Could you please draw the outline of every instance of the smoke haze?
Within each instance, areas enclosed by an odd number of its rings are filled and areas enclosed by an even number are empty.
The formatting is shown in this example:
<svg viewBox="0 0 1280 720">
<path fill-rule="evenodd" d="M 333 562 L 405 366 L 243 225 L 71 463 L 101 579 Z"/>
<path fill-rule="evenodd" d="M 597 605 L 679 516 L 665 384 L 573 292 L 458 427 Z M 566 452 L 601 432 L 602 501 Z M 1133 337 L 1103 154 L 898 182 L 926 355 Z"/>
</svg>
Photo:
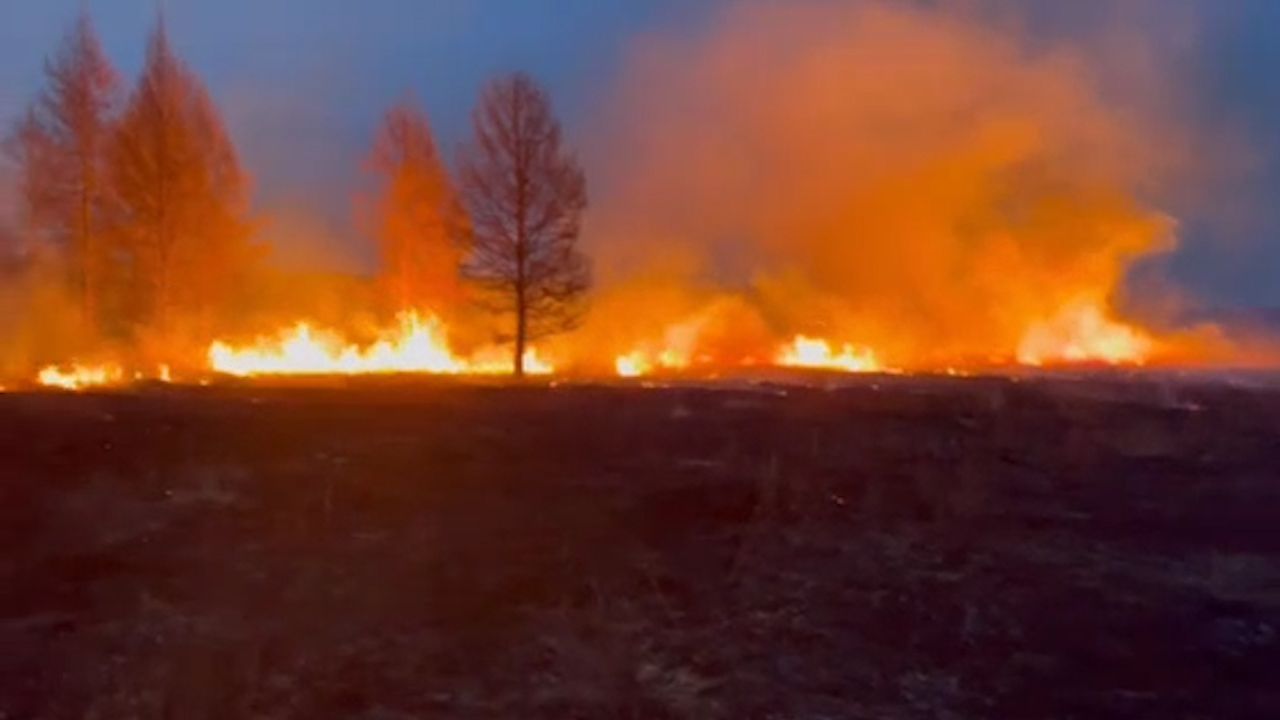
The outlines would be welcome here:
<svg viewBox="0 0 1280 720">
<path fill-rule="evenodd" d="M 1049 321 L 1075 303 L 1111 304 L 1131 262 L 1175 247 L 1177 223 L 1147 201 L 1188 169 L 1186 132 L 1147 96 L 1126 102 L 1104 92 L 1101 71 L 1079 47 L 1032 41 L 1004 24 L 905 3 L 854 3 L 743 3 L 727 9 L 707 31 L 684 37 L 648 36 L 634 48 L 589 159 L 597 189 L 591 226 L 603 286 L 595 322 L 586 330 L 606 345 L 642 342 L 730 297 L 745 336 L 809 333 L 873 345 L 899 365 L 1011 353 L 1030 323 Z M 645 318 L 632 333 L 618 327 L 618 307 L 643 302 Z"/>
</svg>

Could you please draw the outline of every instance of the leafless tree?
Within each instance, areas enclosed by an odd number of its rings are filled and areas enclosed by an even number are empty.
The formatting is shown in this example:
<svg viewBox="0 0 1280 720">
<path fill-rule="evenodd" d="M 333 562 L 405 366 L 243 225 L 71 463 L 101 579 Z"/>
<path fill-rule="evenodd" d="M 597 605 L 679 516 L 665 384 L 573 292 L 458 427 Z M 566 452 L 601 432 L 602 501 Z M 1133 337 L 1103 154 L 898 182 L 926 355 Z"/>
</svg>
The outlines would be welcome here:
<svg viewBox="0 0 1280 720">
<path fill-rule="evenodd" d="M 15 128 L 6 145 L 17 166 L 18 185 L 27 232 L 42 243 L 57 248 L 64 257 L 86 327 L 96 328 L 104 287 L 106 253 L 104 247 L 104 209 L 106 194 L 103 164 L 119 93 L 118 77 L 102 49 L 87 12 L 82 12 L 68 33 L 59 52 L 45 65 L 46 87 Z"/>
<path fill-rule="evenodd" d="M 529 341 L 572 328 L 581 317 L 583 297 L 590 284 L 590 268 L 586 258 L 577 247 L 581 215 L 586 206 L 585 177 L 574 156 L 562 146 L 561 127 L 553 114 L 547 94 L 529 76 L 518 73 L 491 81 L 486 87 L 472 116 L 474 139 L 464 150 L 460 164 L 460 186 L 474 234 L 473 248 L 466 271 L 492 301 L 493 309 L 514 317 L 514 372 L 522 376 L 525 351 Z"/>
</svg>

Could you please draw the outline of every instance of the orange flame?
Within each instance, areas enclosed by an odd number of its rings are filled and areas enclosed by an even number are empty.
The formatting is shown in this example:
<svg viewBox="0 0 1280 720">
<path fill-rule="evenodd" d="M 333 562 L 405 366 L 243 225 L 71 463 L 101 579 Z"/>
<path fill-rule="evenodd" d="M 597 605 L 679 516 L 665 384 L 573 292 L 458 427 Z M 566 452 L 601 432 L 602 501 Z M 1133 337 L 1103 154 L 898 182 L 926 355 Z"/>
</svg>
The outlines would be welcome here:
<svg viewBox="0 0 1280 720">
<path fill-rule="evenodd" d="M 643 350 L 635 350 L 615 358 L 615 371 L 619 377 L 636 377 L 648 375 L 658 369 L 665 370 L 679 370 L 689 367 L 690 359 L 687 354 L 675 349 L 668 348 L 655 352 Z"/>
<path fill-rule="evenodd" d="M 1153 338 L 1137 328 L 1111 319 L 1096 302 L 1080 302 L 1065 306 L 1054 318 L 1032 324 L 1022 337 L 1017 350 L 1017 358 L 1020 363 L 1035 366 L 1050 364 L 1099 362 L 1114 365 L 1144 365 L 1156 347 Z"/>
<path fill-rule="evenodd" d="M 437 317 L 407 310 L 397 315 L 397 325 L 383 333 L 371 346 L 363 347 L 347 342 L 339 333 L 313 329 L 308 323 L 300 322 L 275 338 L 263 338 L 248 346 L 238 348 L 224 341 L 213 341 L 208 352 L 209 367 L 214 371 L 237 376 L 273 375 L 338 375 L 416 373 L 445 374 L 500 374 L 510 372 L 510 361 L 500 357 L 491 348 L 482 351 L 472 360 L 455 356 L 448 344 L 444 325 Z M 530 348 L 524 355 L 525 371 L 530 374 L 550 374 L 555 368 Z"/>
<path fill-rule="evenodd" d="M 827 340 L 800 335 L 796 335 L 791 343 L 780 350 L 776 360 L 778 365 L 796 367 L 829 369 L 850 372 L 880 372 L 884 369 L 873 350 L 865 347 L 856 347 L 849 343 L 842 344 L 838 354 L 833 352 L 831 344 Z"/>
<path fill-rule="evenodd" d="M 143 381 L 150 380 L 165 383 L 174 382 L 169 364 L 158 364 L 152 373 L 135 370 L 131 373 L 127 373 L 121 364 L 114 362 L 105 362 L 98 364 L 73 363 L 60 365 L 50 365 L 43 368 L 37 373 L 36 382 L 42 386 L 76 391 L 96 387 L 120 386 L 132 381 Z"/>
<path fill-rule="evenodd" d="M 638 351 L 615 357 L 615 371 L 618 376 L 626 378 L 643 376 L 652 372 L 653 367 L 646 355 Z"/>
<path fill-rule="evenodd" d="M 86 365 L 73 363 L 69 365 L 52 365 L 42 368 L 37 375 L 37 382 L 42 386 L 59 388 L 67 390 L 80 390 L 88 388 L 118 384 L 124 380 L 124 372 L 120 366 L 112 363 L 97 365 Z"/>
</svg>

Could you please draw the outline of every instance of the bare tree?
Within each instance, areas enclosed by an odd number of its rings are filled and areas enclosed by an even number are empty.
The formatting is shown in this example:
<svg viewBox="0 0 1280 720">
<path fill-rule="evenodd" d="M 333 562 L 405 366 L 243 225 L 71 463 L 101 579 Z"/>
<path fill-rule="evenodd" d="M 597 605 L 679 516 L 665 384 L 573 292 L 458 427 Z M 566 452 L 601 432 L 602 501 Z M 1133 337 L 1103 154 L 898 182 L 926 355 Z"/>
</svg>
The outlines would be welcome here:
<svg viewBox="0 0 1280 720">
<path fill-rule="evenodd" d="M 110 167 L 121 246 L 130 261 L 139 319 L 165 332 L 178 311 L 189 326 L 208 319 L 235 287 L 235 275 L 250 260 L 247 181 L 215 106 L 198 77 L 172 52 L 162 20 L 150 39 L 144 69 L 124 111 L 110 153 Z"/>
<path fill-rule="evenodd" d="M 586 205 L 585 178 L 575 158 L 562 146 L 560 125 L 553 115 L 547 94 L 526 74 L 513 74 L 488 83 L 473 114 L 474 141 L 464 149 L 460 165 L 460 183 L 473 231 L 473 249 L 466 273 L 492 298 L 494 309 L 514 317 L 514 372 L 522 376 L 524 351 L 531 340 L 572 328 L 581 317 L 582 299 L 591 281 L 588 261 L 577 247 L 581 214 Z"/>
<path fill-rule="evenodd" d="M 374 209 L 375 232 L 381 255 L 381 278 L 386 294 L 398 309 L 418 308 L 441 312 L 457 304 L 461 296 L 460 270 L 466 248 L 464 215 L 449 177 L 441 162 L 425 113 L 406 100 L 387 111 L 375 141 L 369 164 L 379 181 L 379 190 Z"/>
<path fill-rule="evenodd" d="M 119 79 L 102 49 L 87 12 L 82 12 L 67 34 L 57 55 L 44 66 L 47 85 L 9 137 L 8 148 L 17 165 L 19 191 L 28 233 L 59 250 L 66 261 L 71 283 L 78 297 L 85 326 L 96 329 L 105 275 L 104 222 L 106 194 L 103 163 L 118 98 Z"/>
</svg>

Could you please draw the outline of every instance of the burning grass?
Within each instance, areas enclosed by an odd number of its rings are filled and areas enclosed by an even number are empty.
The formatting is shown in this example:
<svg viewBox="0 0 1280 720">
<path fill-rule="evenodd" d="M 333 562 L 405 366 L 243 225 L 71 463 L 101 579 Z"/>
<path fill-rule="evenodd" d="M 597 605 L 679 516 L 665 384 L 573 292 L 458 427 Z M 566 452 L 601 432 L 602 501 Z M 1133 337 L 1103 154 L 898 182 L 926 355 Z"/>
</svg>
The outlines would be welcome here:
<svg viewBox="0 0 1280 720">
<path fill-rule="evenodd" d="M 436 314 L 411 309 L 397 314 L 395 322 L 374 332 L 373 339 L 362 344 L 349 338 L 344 332 L 301 320 L 285 329 L 244 342 L 218 339 L 209 344 L 203 363 L 183 373 L 184 379 L 226 375 L 240 377 L 303 375 L 336 376 L 407 374 L 454 375 L 503 375 L 511 373 L 510 350 L 499 345 L 485 345 L 463 355 L 451 348 L 449 328 Z M 714 376 L 726 372 L 793 368 L 844 373 L 898 372 L 871 347 L 802 334 L 771 347 L 739 349 L 735 355 L 718 346 L 702 321 L 689 321 L 664 332 L 662 340 L 613 357 L 612 374 L 623 379 L 665 374 Z M 1144 366 L 1157 356 L 1160 346 L 1149 333 L 1108 318 L 1096 305 L 1075 305 L 1050 321 L 1029 327 L 1016 351 L 1017 362 L 1030 367 L 1083 365 Z M 174 381 L 168 363 L 146 371 L 126 369 L 129 364 L 111 360 L 95 363 L 81 362 L 46 366 L 37 373 L 36 385 L 67 390 L 116 386 L 139 380 Z M 595 377 L 593 348 L 562 342 L 556 345 L 564 370 L 543 356 L 539 348 L 529 347 L 524 356 L 524 370 L 529 375 Z M 907 365 L 917 371 L 931 372 L 985 369 L 952 361 L 939 365 Z"/>
<path fill-rule="evenodd" d="M 407 311 L 398 314 L 396 325 L 379 333 L 379 340 L 362 347 L 352 343 L 335 331 L 313 329 L 309 324 L 301 322 L 274 338 L 262 338 L 247 345 L 237 346 L 221 340 L 212 343 L 208 352 L 209 368 L 215 372 L 238 376 L 275 375 L 351 375 L 374 374 L 464 374 L 481 375 L 510 373 L 511 365 L 502 348 L 482 348 L 469 357 L 462 357 L 451 350 L 444 325 L 436 316 Z M 524 355 L 525 373 L 545 376 L 554 372 L 554 367 L 540 357 L 536 348 L 529 348 Z"/>
<path fill-rule="evenodd" d="M 340 331 L 300 321 L 286 329 L 245 342 L 214 340 L 208 347 L 203 364 L 183 373 L 185 381 L 220 375 L 240 377 L 392 375 L 503 375 L 511 373 L 510 350 L 498 345 L 486 345 L 462 355 L 451 348 L 448 327 L 434 314 L 417 311 L 399 312 L 394 323 L 375 332 L 374 339 L 361 345 Z M 622 379 L 660 375 L 707 376 L 787 368 L 845 373 L 902 372 L 883 362 L 874 348 L 801 334 L 772 348 L 732 355 L 708 345 L 697 324 L 690 322 L 664 334 L 665 340 L 614 357 L 610 373 Z M 1076 305 L 1049 321 L 1029 326 L 1013 356 L 1019 364 L 1030 367 L 1111 366 L 1145 366 L 1159 359 L 1160 344 L 1147 332 L 1108 318 L 1094 305 Z M 70 390 L 117 386 L 140 380 L 175 381 L 167 363 L 148 371 L 128 370 L 123 362 L 107 361 L 46 366 L 35 377 L 38 386 Z M 564 370 L 544 357 L 539 349 L 531 346 L 524 354 L 525 373 L 535 376 L 598 377 L 591 349 L 560 342 L 557 346 Z M 938 365 L 908 365 L 913 371 L 958 373 L 1006 367 L 1005 361 L 984 365 L 951 361 Z"/>
</svg>

